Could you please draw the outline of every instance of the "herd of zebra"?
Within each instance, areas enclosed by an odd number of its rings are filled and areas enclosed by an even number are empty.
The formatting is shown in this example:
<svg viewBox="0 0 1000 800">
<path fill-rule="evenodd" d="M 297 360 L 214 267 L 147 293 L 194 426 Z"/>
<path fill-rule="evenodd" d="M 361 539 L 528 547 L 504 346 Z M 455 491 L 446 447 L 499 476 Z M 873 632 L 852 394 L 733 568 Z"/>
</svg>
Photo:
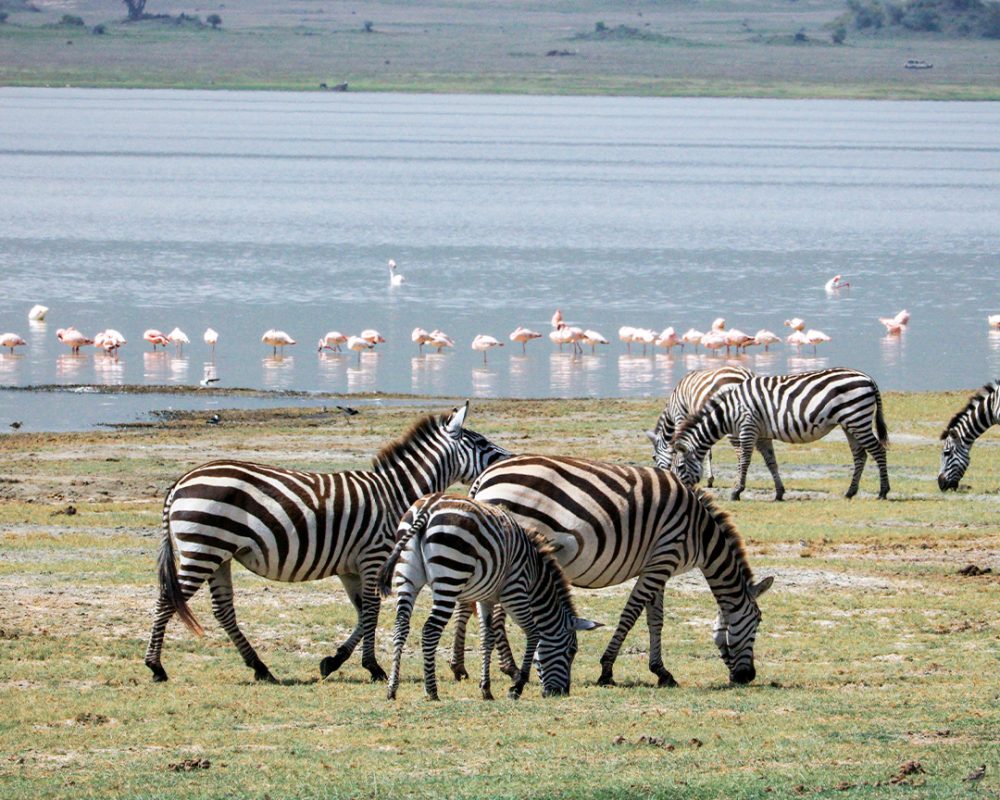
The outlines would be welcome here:
<svg viewBox="0 0 1000 800">
<path fill-rule="evenodd" d="M 784 492 L 771 441 L 810 442 L 841 426 L 854 456 L 854 475 L 846 496 L 854 496 L 869 453 L 879 466 L 881 499 L 889 493 L 886 457 L 888 438 L 878 387 L 866 374 L 845 368 L 761 378 L 737 366 L 687 374 L 678 384 L 650 436 L 656 466 L 642 467 L 560 456 L 515 455 L 465 427 L 468 403 L 449 414 L 427 416 L 375 456 L 371 470 L 315 473 L 231 460 L 212 461 L 185 473 L 168 491 L 163 509 L 158 601 L 145 661 L 157 682 L 168 679 L 160 660 L 165 630 L 174 613 L 196 634 L 203 631 L 186 603 L 207 580 L 214 615 L 259 681 L 275 679 L 238 626 L 233 605 L 232 560 L 271 580 L 298 582 L 338 576 L 357 612 L 357 624 L 345 641 L 319 664 L 323 678 L 336 671 L 362 642 L 362 664 L 374 681 L 389 680 L 388 698 L 396 697 L 401 657 L 416 596 L 429 583 L 433 607 L 423 630 L 424 687 L 428 698 L 437 699 L 435 657 L 443 630 L 453 616 L 457 627 L 450 665 L 457 680 L 465 677 L 465 626 L 473 607 L 479 608 L 483 661 L 480 689 L 491 700 L 490 658 L 496 646 L 501 669 L 515 680 L 509 696 L 519 697 L 534 663 L 545 695 L 568 693 L 577 632 L 600 625 L 577 616 L 569 587 L 602 588 L 636 579 L 601 662 L 600 685 L 613 685 L 613 666 L 626 636 L 645 609 L 649 636 L 649 668 L 662 687 L 676 684 L 663 662 L 661 644 L 665 581 L 694 568 L 702 571 L 719 607 L 712 636 L 733 683 L 749 683 L 755 676 L 753 648 L 761 616 L 758 601 L 773 579 L 755 580 L 734 523 L 697 484 L 707 460 L 707 484 L 712 485 L 710 446 L 728 435 L 738 450 L 739 476 L 732 498 L 741 496 L 752 451 L 759 449 L 774 479 L 777 501 Z M 943 432 L 940 490 L 955 489 L 968 466 L 972 442 L 1000 419 L 1000 380 L 975 393 Z M 375 636 L 381 600 L 394 590 L 398 594 L 392 672 L 387 676 L 376 658 Z M 524 630 L 528 645 L 518 664 L 503 630 L 507 613 Z M 453 482 L 472 483 L 468 497 L 445 493 Z"/>
</svg>

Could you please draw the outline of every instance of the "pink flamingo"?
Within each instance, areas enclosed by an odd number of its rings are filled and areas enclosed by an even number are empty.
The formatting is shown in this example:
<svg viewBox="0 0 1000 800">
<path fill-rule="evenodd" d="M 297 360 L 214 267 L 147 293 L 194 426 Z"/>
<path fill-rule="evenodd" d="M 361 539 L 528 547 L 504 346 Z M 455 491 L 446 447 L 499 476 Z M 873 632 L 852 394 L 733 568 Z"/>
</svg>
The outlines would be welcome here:
<svg viewBox="0 0 1000 800">
<path fill-rule="evenodd" d="M 766 352 L 768 352 L 770 345 L 780 343 L 781 339 L 774 333 L 766 329 L 760 329 L 754 337 L 756 344 L 764 346 Z"/>
<path fill-rule="evenodd" d="M 810 329 L 805 334 L 806 339 L 814 348 L 814 355 L 817 351 L 816 347 L 819 344 L 831 341 L 831 338 L 823 332 L 815 329 Z"/>
<path fill-rule="evenodd" d="M 591 329 L 587 329 L 583 333 L 582 341 L 588 344 L 592 347 L 592 354 L 596 353 L 596 346 L 600 344 L 606 346 L 609 342 L 602 334 L 595 330 Z"/>
<path fill-rule="evenodd" d="M 993 315 L 988 315 L 987 320 L 989 326 L 1000 329 L 1000 314 Z"/>
<path fill-rule="evenodd" d="M 715 332 L 724 332 L 726 325 L 726 319 L 719 317 L 713 321 L 711 326 L 711 330 Z"/>
<path fill-rule="evenodd" d="M 494 337 L 489 335 L 479 334 L 473 340 L 471 344 L 472 349 L 483 353 L 485 365 L 487 362 L 487 352 L 494 347 L 503 347 L 505 344 Z"/>
<path fill-rule="evenodd" d="M 890 318 L 886 317 L 880 317 L 879 320 L 885 327 L 889 335 L 898 335 L 904 330 L 910 318 L 909 312 L 904 309 L 898 312 L 895 316 Z"/>
<path fill-rule="evenodd" d="M 427 344 L 431 347 L 435 348 L 437 353 L 440 353 L 444 347 L 454 347 L 454 341 L 446 334 L 442 331 L 436 329 L 430 333 L 430 339 Z"/>
<path fill-rule="evenodd" d="M 375 345 L 373 342 L 359 336 L 350 335 L 347 340 L 346 345 L 349 349 L 358 353 L 358 363 L 360 367 L 361 354 L 363 351 L 373 349 Z"/>
<path fill-rule="evenodd" d="M 842 281 L 842 275 L 837 274 L 825 283 L 825 291 L 828 293 L 832 293 L 840 289 L 850 287 L 850 283 Z"/>
<path fill-rule="evenodd" d="M 800 318 L 797 317 L 783 321 L 785 326 L 790 328 L 794 331 L 803 331 L 805 327 L 805 322 Z"/>
<path fill-rule="evenodd" d="M 628 353 L 631 354 L 631 345 L 635 340 L 636 328 L 629 326 L 623 326 L 619 328 L 618 334 L 620 341 L 626 343 Z"/>
<path fill-rule="evenodd" d="M 704 335 L 702 332 L 692 328 L 690 328 L 681 336 L 682 344 L 682 350 L 684 344 L 690 344 L 694 346 L 696 353 L 699 344 L 701 343 Z"/>
<path fill-rule="evenodd" d="M 341 352 L 341 346 L 347 343 L 349 337 L 341 332 L 333 330 L 326 333 L 318 342 L 318 352 L 327 349 L 337 352 Z"/>
<path fill-rule="evenodd" d="M 93 344 L 97 347 L 103 349 L 106 354 L 111 355 L 117 360 L 119 348 L 128 342 L 125 338 L 119 331 L 112 329 L 107 329 L 98 333 L 94 337 Z"/>
<path fill-rule="evenodd" d="M 396 272 L 396 262 L 392 259 L 388 260 L 388 265 L 390 276 L 390 286 L 397 287 L 401 285 L 405 282 L 405 278 L 403 275 Z"/>
<path fill-rule="evenodd" d="M 12 355 L 14 352 L 14 348 L 18 346 L 25 346 L 27 343 L 22 337 L 15 333 L 4 333 L 0 335 L 0 347 L 5 347 L 10 349 Z"/>
<path fill-rule="evenodd" d="M 422 354 L 424 345 L 429 343 L 431 339 L 430 333 L 424 329 L 416 326 L 411 333 L 411 341 L 418 345 L 418 351 Z"/>
<path fill-rule="evenodd" d="M 163 346 L 165 348 L 170 342 L 169 338 L 164 334 L 158 330 L 154 329 L 147 329 L 143 335 L 143 339 L 151 343 L 155 352 L 157 345 Z"/>
<path fill-rule="evenodd" d="M 373 345 L 373 346 L 380 343 L 385 343 L 385 338 L 375 329 L 365 329 L 359 334 L 360 338 L 364 339 Z"/>
<path fill-rule="evenodd" d="M 213 357 L 214 357 L 216 345 L 219 339 L 219 333 L 210 327 L 205 330 L 203 337 L 203 341 L 210 346 Z"/>
<path fill-rule="evenodd" d="M 640 328 L 635 330 L 634 341 L 643 345 L 643 355 L 646 355 L 647 349 L 646 351 L 647 346 L 654 346 L 657 336 L 656 332 L 647 328 Z"/>
<path fill-rule="evenodd" d="M 515 330 L 510 333 L 509 338 L 512 342 L 520 342 L 522 345 L 522 352 L 526 354 L 526 342 L 541 337 L 541 333 L 529 329 L 523 326 L 518 326 Z"/>
<path fill-rule="evenodd" d="M 726 345 L 726 338 L 724 334 L 714 330 L 705 333 L 701 340 L 702 346 L 711 351 L 716 352 Z"/>
<path fill-rule="evenodd" d="M 79 354 L 80 347 L 94 344 L 93 340 L 87 337 L 73 327 L 69 327 L 64 329 L 58 329 L 56 332 L 57 339 L 62 343 L 71 347 L 71 351 L 74 355 Z"/>
<path fill-rule="evenodd" d="M 262 342 L 273 347 L 273 355 L 277 356 L 277 350 L 280 346 L 283 350 L 284 346 L 295 345 L 297 342 L 290 335 L 283 331 L 274 329 L 269 329 L 261 337 Z"/>
<path fill-rule="evenodd" d="M 802 331 L 795 329 L 786 339 L 786 343 L 796 346 L 797 352 L 801 353 L 801 349 L 803 345 L 810 344 L 809 340 L 806 335 Z"/>
<path fill-rule="evenodd" d="M 747 346 L 755 343 L 755 338 L 737 329 L 732 329 L 725 333 L 727 351 L 727 355 L 731 347 L 736 349 L 738 354 L 741 349 L 745 352 Z"/>
<path fill-rule="evenodd" d="M 49 308 L 37 303 L 29 310 L 28 317 L 29 321 L 40 322 L 44 321 L 45 317 L 49 310 Z"/>
<path fill-rule="evenodd" d="M 669 352 L 674 346 L 682 345 L 682 340 L 677 335 L 673 327 L 667 327 L 660 333 L 655 342 L 655 345 L 663 348 Z"/>
<path fill-rule="evenodd" d="M 553 315 L 551 319 L 551 326 L 554 328 L 561 328 L 565 324 L 561 310 L 557 309 Z"/>
<path fill-rule="evenodd" d="M 178 354 L 182 353 L 184 344 L 189 344 L 190 342 L 189 338 L 179 327 L 175 327 L 168 335 L 168 339 L 175 345 Z"/>
</svg>

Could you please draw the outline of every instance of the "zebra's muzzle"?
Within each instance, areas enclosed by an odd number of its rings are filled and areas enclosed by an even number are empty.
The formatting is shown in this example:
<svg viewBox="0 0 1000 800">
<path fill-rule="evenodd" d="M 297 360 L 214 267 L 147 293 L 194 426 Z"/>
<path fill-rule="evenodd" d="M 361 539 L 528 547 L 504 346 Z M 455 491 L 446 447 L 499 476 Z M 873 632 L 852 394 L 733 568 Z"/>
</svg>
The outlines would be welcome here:
<svg viewBox="0 0 1000 800">
<path fill-rule="evenodd" d="M 730 672 L 730 682 L 737 684 L 744 685 L 748 684 L 754 680 L 756 675 L 755 668 L 752 666 L 738 668 Z"/>
<path fill-rule="evenodd" d="M 951 479 L 947 477 L 942 473 L 938 475 L 938 485 L 941 491 L 957 490 L 960 482 L 956 479 Z"/>
</svg>

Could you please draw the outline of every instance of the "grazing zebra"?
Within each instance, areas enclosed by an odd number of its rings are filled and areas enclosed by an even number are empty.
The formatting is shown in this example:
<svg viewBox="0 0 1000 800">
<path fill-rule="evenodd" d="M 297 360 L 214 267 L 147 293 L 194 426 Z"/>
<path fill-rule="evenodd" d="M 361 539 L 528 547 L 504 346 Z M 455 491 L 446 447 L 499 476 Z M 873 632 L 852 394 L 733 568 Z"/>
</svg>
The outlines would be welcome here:
<svg viewBox="0 0 1000 800">
<path fill-rule="evenodd" d="M 702 570 L 719 608 L 714 637 L 734 683 L 749 683 L 755 676 L 753 645 L 761 616 L 756 599 L 772 585 L 770 576 L 755 584 L 739 535 L 730 519 L 714 505 L 709 495 L 687 488 L 672 472 L 652 467 L 635 467 L 574 458 L 525 455 L 512 457 L 483 471 L 469 492 L 478 501 L 502 505 L 523 525 L 538 529 L 556 548 L 556 555 L 568 580 L 576 587 L 602 589 L 637 577 L 614 633 L 600 660 L 602 671 L 597 683 L 614 686 L 613 667 L 621 645 L 644 608 L 649 630 L 649 668 L 658 678 L 659 686 L 673 686 L 677 683 L 662 661 L 661 642 L 665 582 L 671 577 L 695 568 Z M 457 678 L 464 674 L 464 648 L 455 650 L 452 664 Z M 505 656 L 501 639 L 501 657 L 510 673 L 509 646 Z M 457 641 L 463 641 L 465 620 L 460 620 Z"/>
<path fill-rule="evenodd" d="M 862 472 L 869 452 L 877 462 L 880 476 L 879 499 L 884 499 L 890 490 L 886 460 L 888 438 L 878 386 L 870 376 L 852 369 L 835 368 L 820 371 L 780 376 L 755 376 L 714 398 L 679 427 L 674 437 L 674 450 L 679 456 L 674 469 L 684 482 L 692 485 L 699 482 L 704 455 L 716 441 L 728 434 L 737 443 L 739 477 L 730 497 L 737 501 L 745 487 L 747 472 L 754 447 L 760 450 L 773 477 L 777 501 L 782 499 L 784 491 L 773 449 L 773 439 L 790 443 L 805 443 L 818 440 L 839 425 L 845 432 L 854 460 L 854 474 L 845 497 L 850 498 L 857 493 Z"/>
<path fill-rule="evenodd" d="M 258 680 L 275 680 L 238 627 L 232 601 L 231 567 L 233 558 L 258 575 L 274 580 L 296 582 L 339 576 L 358 615 L 357 626 L 333 656 L 323 658 L 320 667 L 323 678 L 342 666 L 363 636 L 362 663 L 376 681 L 386 677 L 375 656 L 375 635 L 380 603 L 376 580 L 377 570 L 392 550 L 396 523 L 414 501 L 428 492 L 442 491 L 455 481 L 471 482 L 488 464 L 509 454 L 482 436 L 463 427 L 469 403 L 450 415 L 422 417 L 401 439 L 385 447 L 374 459 L 372 470 L 314 473 L 237 461 L 215 461 L 197 467 L 180 478 L 168 492 L 163 511 L 163 537 L 158 561 L 160 594 L 145 662 L 157 682 L 168 679 L 160 660 L 165 627 L 175 611 L 195 633 L 203 633 L 186 602 L 208 580 L 214 614 Z M 175 566 L 174 539 L 180 554 L 180 567 Z"/>
<path fill-rule="evenodd" d="M 753 376 L 752 372 L 742 367 L 733 365 L 717 369 L 693 371 L 683 376 L 674 389 L 656 423 L 654 430 L 645 432 L 654 447 L 654 464 L 668 470 L 673 462 L 672 441 L 677 428 L 693 413 L 697 412 L 713 395 Z M 711 449 L 709 449 L 705 459 L 706 485 L 712 488 L 714 481 L 712 468 Z"/>
<path fill-rule="evenodd" d="M 382 597 L 388 596 L 394 570 L 398 598 L 394 640 L 394 656 L 388 686 L 387 699 L 395 699 L 399 683 L 400 663 L 416 596 L 425 584 L 431 584 L 434 604 L 422 633 L 425 691 L 430 700 L 438 700 L 435 657 L 441 634 L 458 605 L 477 602 L 482 623 L 482 679 L 480 684 L 483 700 L 493 700 L 490 683 L 490 658 L 494 646 L 490 621 L 494 605 L 499 602 L 525 631 L 528 642 L 519 677 L 508 694 L 513 698 L 519 697 L 529 677 L 532 655 L 537 652 L 544 695 L 569 694 L 571 665 L 577 649 L 577 630 L 590 630 L 599 624 L 576 617 L 568 586 L 550 545 L 540 534 L 525 531 L 512 516 L 499 507 L 486 505 L 458 495 L 434 494 L 417 501 L 400 521 L 397 545 L 377 576 Z"/>
<path fill-rule="evenodd" d="M 970 450 L 976 439 L 992 426 L 1000 423 L 1000 379 L 986 385 L 970 398 L 965 408 L 953 417 L 940 437 L 943 442 L 940 471 L 938 477 L 939 488 L 943 491 L 951 489 L 956 490 L 970 463 Z"/>
</svg>

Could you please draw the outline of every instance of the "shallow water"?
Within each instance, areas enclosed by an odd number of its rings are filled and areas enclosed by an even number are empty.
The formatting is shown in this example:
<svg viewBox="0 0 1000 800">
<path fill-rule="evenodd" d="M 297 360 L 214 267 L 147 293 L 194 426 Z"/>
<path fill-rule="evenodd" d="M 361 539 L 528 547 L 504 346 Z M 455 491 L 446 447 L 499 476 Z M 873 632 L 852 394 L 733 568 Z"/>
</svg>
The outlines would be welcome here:
<svg viewBox="0 0 1000 800">
<path fill-rule="evenodd" d="M 706 329 L 717 315 L 752 335 L 761 327 L 786 335 L 782 320 L 798 315 L 833 338 L 815 354 L 783 346 L 742 360 L 749 368 L 770 373 L 846 365 L 869 371 L 885 389 L 972 388 L 1000 374 L 1000 334 L 988 334 L 985 315 L 1000 312 L 1000 141 L 998 104 L 621 98 L 571 98 L 81 90 L 0 89 L 0 328 L 21 333 L 29 345 L 0 357 L 0 384 L 194 384 L 213 374 L 222 386 L 350 392 L 376 391 L 469 396 L 663 396 L 686 370 L 721 363 L 721 358 L 690 354 L 629 355 L 615 337 L 620 325 Z M 477 332 L 505 338 L 518 323 L 546 333 L 557 306 L 570 322 L 601 330 L 613 343 L 593 355 L 562 354 L 546 340 L 490 352 L 487 363 L 468 346 Z M 130 339 L 117 362 L 89 348 L 74 358 L 54 335 L 67 324 L 89 334 L 113 326 Z M 330 328 L 352 333 L 377 327 L 388 341 L 371 354 L 317 354 L 314 342 Z M 142 330 L 180 326 L 194 342 L 181 353 L 150 353 Z M 453 353 L 419 355 L 408 334 L 417 326 L 447 330 L 457 343 Z M 287 330 L 299 343 L 277 358 L 259 337 L 270 326 Z M 912 311 L 911 325 L 901 337 L 885 337 L 877 319 L 904 308 Z M 26 312 L 37 301 L 52 308 L 45 325 L 28 326 Z M 0 415 L 17 417 L 21 400 L 0 392 Z M 822 285 L 842 272 L 852 288 L 828 296 Z M 407 282 L 390 288 L 386 261 L 395 258 Z M 214 358 L 200 336 L 208 325 L 222 336 Z M 69 401 L 61 398 L 41 420 L 66 416 Z"/>
</svg>

